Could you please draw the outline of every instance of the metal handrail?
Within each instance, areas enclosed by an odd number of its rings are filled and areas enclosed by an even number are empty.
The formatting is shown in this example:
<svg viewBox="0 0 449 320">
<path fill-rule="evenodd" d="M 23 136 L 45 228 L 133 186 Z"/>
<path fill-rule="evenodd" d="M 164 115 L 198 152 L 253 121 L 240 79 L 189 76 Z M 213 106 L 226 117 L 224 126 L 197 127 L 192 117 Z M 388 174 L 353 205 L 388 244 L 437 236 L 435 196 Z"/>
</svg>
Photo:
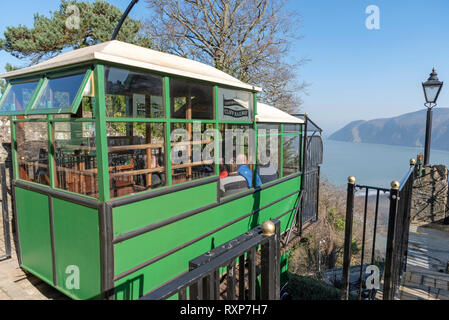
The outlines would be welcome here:
<svg viewBox="0 0 449 320">
<path fill-rule="evenodd" d="M 179 292 L 179 300 L 186 299 L 186 289 L 190 286 L 190 298 L 201 300 L 204 296 L 212 300 L 215 294 L 211 294 L 212 286 L 216 285 L 218 270 L 223 267 L 227 267 L 235 262 L 237 258 L 244 257 L 246 252 L 252 252 L 251 257 L 248 262 L 252 265 L 255 273 L 255 252 L 260 244 L 262 247 L 262 256 L 264 251 L 263 247 L 268 247 L 268 257 L 265 256 L 261 257 L 262 262 L 268 265 L 262 265 L 262 289 L 268 280 L 271 282 L 266 293 L 262 293 L 273 299 L 279 299 L 279 285 L 272 287 L 279 278 L 277 274 L 281 270 L 275 264 L 279 264 L 280 221 L 278 220 L 273 220 L 275 232 L 271 234 L 264 234 L 260 226 L 223 245 L 189 262 L 192 270 L 176 278 L 162 286 L 141 297 L 140 300 L 162 300 L 167 299 Z M 203 291 L 204 280 L 208 281 L 207 285 L 208 289 Z M 252 292 L 255 292 L 255 282 L 252 285 Z M 256 274 L 252 274 L 251 278 L 255 281 Z M 229 286 L 233 287 L 233 279 L 230 284 Z M 220 297 L 215 296 L 216 300 Z M 244 280 L 244 278 L 238 280 Z"/>
</svg>

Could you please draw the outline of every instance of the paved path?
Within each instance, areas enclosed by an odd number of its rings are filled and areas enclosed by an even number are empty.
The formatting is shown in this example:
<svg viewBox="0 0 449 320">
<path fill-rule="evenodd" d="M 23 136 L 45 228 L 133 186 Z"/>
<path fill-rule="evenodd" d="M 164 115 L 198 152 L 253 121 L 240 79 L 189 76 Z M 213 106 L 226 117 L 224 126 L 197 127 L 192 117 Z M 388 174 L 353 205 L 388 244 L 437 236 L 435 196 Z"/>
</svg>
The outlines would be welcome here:
<svg viewBox="0 0 449 320">
<path fill-rule="evenodd" d="M 0 300 L 64 300 L 68 299 L 67 297 L 52 287 L 30 274 L 25 274 L 23 270 L 19 267 L 17 257 L 15 251 L 14 244 L 12 244 L 12 258 L 4 261 L 0 261 Z M 4 255 L 5 251 L 5 246 L 3 234 L 3 223 L 0 214 L 0 256 Z"/>
<path fill-rule="evenodd" d="M 449 259 L 449 233 L 438 230 L 427 228 L 412 226 L 410 230 L 407 264 L 407 271 L 403 276 L 399 299 L 404 300 L 449 300 L 449 274 L 444 273 Z"/>
</svg>

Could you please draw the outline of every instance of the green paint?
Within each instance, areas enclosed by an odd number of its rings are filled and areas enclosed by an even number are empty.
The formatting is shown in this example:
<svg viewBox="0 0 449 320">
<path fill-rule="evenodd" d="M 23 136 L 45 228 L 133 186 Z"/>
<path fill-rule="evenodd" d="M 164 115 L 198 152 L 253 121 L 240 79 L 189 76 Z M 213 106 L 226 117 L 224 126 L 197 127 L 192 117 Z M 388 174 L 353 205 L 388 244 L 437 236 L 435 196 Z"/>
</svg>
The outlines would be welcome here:
<svg viewBox="0 0 449 320">
<path fill-rule="evenodd" d="M 170 218 L 188 211 L 208 205 L 215 202 L 217 198 L 217 192 L 216 183 L 205 185 L 180 191 L 146 200 L 133 203 L 125 206 L 114 208 L 113 213 L 114 237 L 137 229 Z"/>
<path fill-rule="evenodd" d="M 171 148 L 171 120 L 170 118 L 171 114 L 171 110 L 170 103 L 171 105 L 170 96 L 170 81 L 168 77 L 164 77 L 163 82 L 164 80 L 164 91 L 163 89 L 165 108 L 165 121 L 166 119 L 165 125 L 166 135 L 165 144 L 166 162 L 167 172 L 166 170 L 167 183 L 168 187 L 173 185 L 172 178 L 172 171 Z"/>
<path fill-rule="evenodd" d="M 102 201 L 107 201 L 110 199 L 109 176 L 108 144 L 106 129 L 106 116 L 105 95 L 104 72 L 104 65 L 97 65 L 94 72 L 95 92 L 96 96 L 94 108 L 96 131 L 96 143 L 97 153 L 99 200 Z"/>
<path fill-rule="evenodd" d="M 287 190 L 299 190 L 299 177 L 246 197 L 217 207 L 140 236 L 115 245 L 114 249 L 115 269 L 116 275 L 174 248 L 198 237 L 210 231 L 284 196 Z M 248 231 L 266 220 L 275 218 L 288 210 L 293 208 L 298 197 L 294 195 L 243 220 L 213 234 L 169 256 L 164 259 L 137 272 L 117 282 L 117 298 L 123 297 L 136 298 L 140 295 L 184 272 L 188 269 L 188 261 L 211 249 L 220 245 Z M 281 228 L 284 232 L 291 221 L 293 213 L 281 218 Z M 144 287 L 138 285 L 140 280 Z M 183 200 L 177 203 L 182 204 Z"/>
<path fill-rule="evenodd" d="M 11 142 L 11 147 L 13 170 L 13 177 L 16 181 L 17 180 L 19 176 L 18 168 L 17 147 L 16 133 L 15 126 L 15 120 L 18 118 L 15 116 L 11 116 L 10 118 L 10 122 Z"/>
<path fill-rule="evenodd" d="M 52 260 L 51 247 L 50 226 L 49 201 L 47 196 L 20 188 L 16 188 L 16 198 L 17 218 L 20 240 L 20 246 L 23 266 L 25 266 L 29 269 L 40 275 L 39 276 L 52 284 Z"/>
<path fill-rule="evenodd" d="M 48 83 L 48 78 L 44 77 L 42 78 L 41 78 L 38 85 L 33 94 L 29 104 L 26 109 L 25 113 L 23 114 L 29 114 L 35 107 L 37 103 L 44 91 Z"/>
<path fill-rule="evenodd" d="M 99 226 L 98 210 L 85 207 L 59 199 L 54 198 L 53 203 L 55 238 L 56 266 L 58 285 L 62 291 L 63 290 L 80 299 L 98 299 L 101 290 Z M 70 266 L 75 266 L 79 271 L 79 289 L 73 287 L 73 283 L 71 279 L 74 272 Z"/>
<path fill-rule="evenodd" d="M 280 178 L 283 178 L 284 174 L 283 175 L 284 161 L 284 140 L 283 136 L 284 130 L 284 124 L 281 124 L 280 127 L 280 132 L 282 133 L 280 136 L 280 147 L 279 145 L 280 151 L 280 165 L 279 172 Z"/>
</svg>

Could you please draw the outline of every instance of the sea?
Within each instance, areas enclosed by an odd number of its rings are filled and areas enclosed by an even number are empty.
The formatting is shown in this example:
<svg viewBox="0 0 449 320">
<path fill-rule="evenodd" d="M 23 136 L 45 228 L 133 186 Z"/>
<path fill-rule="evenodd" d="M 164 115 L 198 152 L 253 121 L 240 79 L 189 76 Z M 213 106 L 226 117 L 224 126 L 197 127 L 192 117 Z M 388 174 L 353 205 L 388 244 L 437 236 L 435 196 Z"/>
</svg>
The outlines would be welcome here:
<svg viewBox="0 0 449 320">
<path fill-rule="evenodd" d="M 338 186 L 345 185 L 349 176 L 355 176 L 357 184 L 389 188 L 392 181 L 396 180 L 401 181 L 409 169 L 409 162 L 411 158 L 417 158 L 417 154 L 424 154 L 423 148 L 417 147 L 408 147 L 379 144 L 343 142 L 325 139 L 323 141 L 324 146 L 323 161 L 321 168 L 321 177 Z M 437 150 L 431 150 L 430 157 L 430 163 L 433 165 L 441 164 L 449 167 L 449 152 Z"/>
</svg>

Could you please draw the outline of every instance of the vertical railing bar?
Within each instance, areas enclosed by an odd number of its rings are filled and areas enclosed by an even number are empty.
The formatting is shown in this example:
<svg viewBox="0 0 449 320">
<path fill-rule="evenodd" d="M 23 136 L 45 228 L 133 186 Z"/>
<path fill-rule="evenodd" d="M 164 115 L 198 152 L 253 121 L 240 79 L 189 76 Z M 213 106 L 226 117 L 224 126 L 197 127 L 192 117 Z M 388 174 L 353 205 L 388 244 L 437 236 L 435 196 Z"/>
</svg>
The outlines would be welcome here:
<svg viewBox="0 0 449 320">
<path fill-rule="evenodd" d="M 226 279 L 227 283 L 227 294 L 226 299 L 229 300 L 235 300 L 236 296 L 235 287 L 235 261 L 234 259 L 228 264 L 227 269 Z"/>
<path fill-rule="evenodd" d="M 214 296 L 214 300 L 220 300 L 220 272 L 218 267 L 214 272 L 213 277 L 213 284 Z"/>
<path fill-rule="evenodd" d="M 316 221 L 318 221 L 319 217 L 319 206 L 320 188 L 320 166 L 318 166 L 317 170 L 316 187 Z"/>
<path fill-rule="evenodd" d="M 360 269 L 359 282 L 359 286 L 358 297 L 360 301 L 363 287 L 363 270 L 365 251 L 365 247 L 366 229 L 366 225 L 367 215 L 368 203 L 369 189 L 368 187 L 366 188 L 365 199 L 364 214 L 363 223 L 362 240 L 361 261 Z"/>
<path fill-rule="evenodd" d="M 184 301 L 182 300 L 187 300 L 187 292 L 186 287 L 184 287 L 180 289 L 179 292 L 178 296 L 179 300 Z"/>
<path fill-rule="evenodd" d="M 10 228 L 9 214 L 8 203 L 7 181 L 6 176 L 6 167 L 3 162 L 0 166 L 1 170 L 0 174 L 1 174 L 2 199 L 2 204 L 3 228 L 5 247 L 5 255 L 2 257 L 0 257 L 0 261 L 6 260 L 11 258 L 11 251 Z"/>
<path fill-rule="evenodd" d="M 247 258 L 248 262 L 248 286 L 249 290 L 248 295 L 248 300 L 253 300 L 253 302 L 256 298 L 256 247 L 254 247 L 249 250 Z"/>
<path fill-rule="evenodd" d="M 380 190 L 377 190 L 376 202 L 375 213 L 374 225 L 373 234 L 373 240 L 372 251 L 371 264 L 374 265 L 375 261 L 375 252 L 376 238 L 376 234 L 378 218 L 379 201 L 380 195 Z"/>
<path fill-rule="evenodd" d="M 342 300 L 348 300 L 349 296 L 349 279 L 351 256 L 352 232 L 353 219 L 354 205 L 355 177 L 348 177 L 347 195 L 346 208 L 345 233 L 344 252 L 344 257 L 341 283 L 342 283 L 341 294 L 342 292 Z"/>
<path fill-rule="evenodd" d="M 392 281 L 394 278 L 394 269 L 395 247 L 395 243 L 396 223 L 398 204 L 398 199 L 399 191 L 395 188 L 390 189 L 390 207 L 389 214 L 388 231 L 387 238 L 386 259 L 384 275 L 383 300 L 392 300 L 394 294 L 393 291 Z"/>
<path fill-rule="evenodd" d="M 204 277 L 202 282 L 203 288 L 203 300 L 214 300 L 213 276 L 213 272 L 211 272 Z"/>
<path fill-rule="evenodd" d="M 196 283 L 197 291 L 197 295 L 195 300 L 203 300 L 204 293 L 203 290 L 203 279 L 199 279 Z"/>
<path fill-rule="evenodd" d="M 239 300 L 245 300 L 245 253 L 239 257 Z"/>
<path fill-rule="evenodd" d="M 273 235 L 268 238 L 268 241 L 261 246 L 261 300 L 275 300 L 275 289 L 276 275 L 275 277 L 276 269 L 276 256 L 275 252 L 276 248 L 275 243 L 275 235 Z"/>
</svg>

